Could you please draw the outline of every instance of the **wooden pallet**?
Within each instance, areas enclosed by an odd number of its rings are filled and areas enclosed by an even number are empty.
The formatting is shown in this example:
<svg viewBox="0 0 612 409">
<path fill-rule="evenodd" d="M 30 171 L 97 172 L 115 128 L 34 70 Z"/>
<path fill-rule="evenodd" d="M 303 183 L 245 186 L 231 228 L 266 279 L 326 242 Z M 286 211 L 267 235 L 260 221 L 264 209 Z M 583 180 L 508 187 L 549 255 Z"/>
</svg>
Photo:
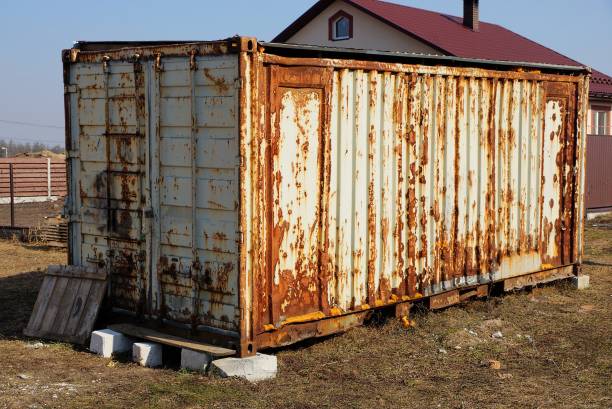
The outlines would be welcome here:
<svg viewBox="0 0 612 409">
<path fill-rule="evenodd" d="M 60 247 L 64 248 L 67 247 L 68 235 L 68 222 L 64 219 L 60 218 L 58 219 L 52 219 L 42 226 L 41 227 L 39 233 L 40 239 L 44 242 L 49 246 L 54 247 Z"/>
<path fill-rule="evenodd" d="M 90 338 L 107 286 L 107 274 L 105 270 L 93 269 L 86 269 L 74 266 L 49 266 L 28 324 L 23 333 L 27 336 L 83 344 Z"/>
</svg>

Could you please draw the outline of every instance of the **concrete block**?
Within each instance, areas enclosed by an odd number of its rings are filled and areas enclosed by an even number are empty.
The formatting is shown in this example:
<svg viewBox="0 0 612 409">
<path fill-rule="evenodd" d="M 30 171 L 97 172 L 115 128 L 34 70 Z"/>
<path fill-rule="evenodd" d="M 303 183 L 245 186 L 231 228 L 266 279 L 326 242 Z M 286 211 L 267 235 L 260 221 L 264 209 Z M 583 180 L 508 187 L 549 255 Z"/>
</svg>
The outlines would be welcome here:
<svg viewBox="0 0 612 409">
<path fill-rule="evenodd" d="M 574 287 L 579 290 L 585 289 L 589 287 L 589 276 L 587 275 L 578 275 L 580 276 L 573 277 L 572 280 Z"/>
<path fill-rule="evenodd" d="M 277 373 L 277 357 L 272 355 L 266 355 L 258 353 L 254 356 L 243 358 L 226 358 L 213 361 L 210 368 L 211 374 L 223 377 L 239 377 L 244 378 L 252 382 L 255 382 L 267 379 L 275 378 Z"/>
<path fill-rule="evenodd" d="M 206 372 L 208 366 L 212 360 L 212 358 L 209 354 L 202 352 L 195 351 L 187 349 L 181 349 L 181 368 L 191 370 L 193 371 Z"/>
<path fill-rule="evenodd" d="M 133 344 L 132 351 L 132 360 L 142 366 L 149 367 L 158 367 L 162 365 L 162 345 L 160 344 L 148 342 L 138 342 Z"/>
<path fill-rule="evenodd" d="M 108 329 L 101 330 L 92 332 L 89 349 L 93 352 L 103 357 L 110 358 L 113 353 L 120 353 L 130 351 L 132 347 L 133 341 L 128 337 L 118 332 Z"/>
<path fill-rule="evenodd" d="M 587 220 L 591 220 L 601 216 L 608 216 L 612 215 L 612 211 L 602 211 L 598 212 L 594 211 L 587 211 L 586 218 L 587 216 Z"/>
</svg>

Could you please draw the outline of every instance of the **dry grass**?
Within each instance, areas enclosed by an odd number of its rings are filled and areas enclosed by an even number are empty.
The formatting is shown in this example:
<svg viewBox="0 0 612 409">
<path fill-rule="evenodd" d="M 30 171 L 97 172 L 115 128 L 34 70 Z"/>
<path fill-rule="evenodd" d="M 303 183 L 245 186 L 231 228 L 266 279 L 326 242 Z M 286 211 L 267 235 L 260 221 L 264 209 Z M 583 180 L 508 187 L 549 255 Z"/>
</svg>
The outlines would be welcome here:
<svg viewBox="0 0 612 409">
<path fill-rule="evenodd" d="M 0 407 L 149 407 L 164 408 L 187 407 L 252 408 L 384 408 L 388 407 L 465 408 L 612 408 L 609 377 L 612 373 L 611 313 L 612 289 L 612 225 L 612 218 L 589 223 L 584 270 L 591 278 L 591 289 L 576 291 L 565 282 L 461 305 L 435 313 L 417 314 L 417 328 L 405 331 L 394 319 L 384 324 L 357 328 L 339 336 L 277 352 L 279 360 L 279 377 L 253 385 L 239 380 L 220 380 L 170 369 L 152 370 L 140 368 L 128 362 L 111 362 L 62 344 L 54 344 L 36 349 L 29 347 L 29 341 L 17 338 L 16 324 L 8 324 L 9 336 L 0 343 Z M 22 295 L 5 308 L 4 298 L 0 298 L 5 311 L 0 321 L 0 334 L 7 331 L 6 314 L 29 314 L 40 282 L 39 273 L 30 273 L 20 282 Z M 14 276 L 0 279 L 0 297 L 6 297 L 8 281 L 15 280 Z M 490 359 L 501 361 L 501 370 L 492 369 L 485 363 Z M 500 330 L 504 338 L 492 339 L 491 333 Z M 23 271 L 24 261 L 14 260 L 18 271 Z M 0 252 L 8 245 L 1 243 Z M 21 254 L 18 248 L 10 253 Z"/>
<path fill-rule="evenodd" d="M 17 241 L 0 240 L 0 278 L 8 276 L 16 276 L 23 272 L 42 271 L 46 269 L 49 264 L 66 264 L 66 251 L 64 250 L 50 248 L 43 246 L 23 244 Z"/>
</svg>

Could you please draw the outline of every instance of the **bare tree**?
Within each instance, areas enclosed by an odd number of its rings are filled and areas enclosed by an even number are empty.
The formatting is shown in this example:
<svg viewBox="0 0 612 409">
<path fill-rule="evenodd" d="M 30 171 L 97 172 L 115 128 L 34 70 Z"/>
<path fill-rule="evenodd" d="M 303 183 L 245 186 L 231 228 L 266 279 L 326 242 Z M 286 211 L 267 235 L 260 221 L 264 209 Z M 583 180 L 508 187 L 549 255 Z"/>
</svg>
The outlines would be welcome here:
<svg viewBox="0 0 612 409">
<path fill-rule="evenodd" d="M 53 146 L 40 142 L 36 142 L 32 143 L 28 142 L 16 142 L 11 139 L 7 141 L 6 139 L 0 139 L 0 148 L 7 148 L 7 154 L 9 157 L 17 155 L 23 153 L 35 152 L 39 152 L 44 150 L 48 150 L 54 153 L 60 154 L 66 152 L 63 146 L 57 144 Z M 0 149 L 0 154 L 4 155 L 4 149 Z"/>
</svg>

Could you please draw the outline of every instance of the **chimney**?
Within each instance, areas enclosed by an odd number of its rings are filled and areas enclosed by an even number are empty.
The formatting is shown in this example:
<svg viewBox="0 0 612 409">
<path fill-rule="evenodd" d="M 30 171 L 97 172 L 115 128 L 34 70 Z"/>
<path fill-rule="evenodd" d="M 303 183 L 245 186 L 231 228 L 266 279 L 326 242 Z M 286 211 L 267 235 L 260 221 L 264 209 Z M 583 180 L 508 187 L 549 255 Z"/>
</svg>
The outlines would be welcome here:
<svg viewBox="0 0 612 409">
<path fill-rule="evenodd" d="M 464 0 L 464 8 L 463 25 L 472 30 L 472 31 L 478 32 L 479 22 L 479 0 Z"/>
</svg>

